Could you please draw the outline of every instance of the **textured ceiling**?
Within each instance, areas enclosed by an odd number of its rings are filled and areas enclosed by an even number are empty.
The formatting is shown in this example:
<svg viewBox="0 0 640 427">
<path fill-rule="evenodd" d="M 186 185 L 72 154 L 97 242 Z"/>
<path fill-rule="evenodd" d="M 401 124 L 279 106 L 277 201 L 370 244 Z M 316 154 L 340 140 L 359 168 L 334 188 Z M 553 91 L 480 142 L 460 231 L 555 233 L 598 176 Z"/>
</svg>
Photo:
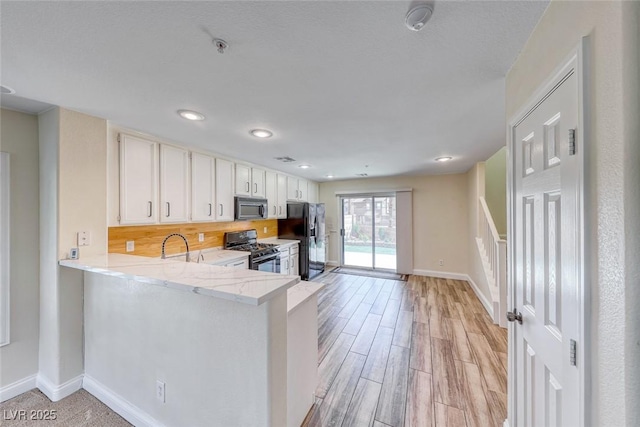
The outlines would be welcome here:
<svg viewBox="0 0 640 427">
<path fill-rule="evenodd" d="M 421 32 L 408 31 L 403 22 L 411 3 L 403 1 L 113 2 L 1 2 L 1 83 L 16 90 L 16 95 L 106 118 L 117 124 L 179 142 L 320 180 L 330 173 L 339 178 L 349 178 L 366 171 L 370 176 L 464 172 L 477 161 L 484 160 L 504 144 L 504 77 L 547 5 L 547 1 L 437 1 L 432 19 Z M 202 122 L 186 122 L 175 113 L 182 108 L 200 111 L 208 118 Z M 270 140 L 257 140 L 247 133 L 252 128 L 269 128 L 276 134 Z M 211 35 L 225 39 L 231 45 L 226 53 L 219 55 L 211 43 Z M 300 162 L 286 165 L 272 158 L 287 155 Z M 453 162 L 438 165 L 432 159 L 446 155 L 455 157 Z M 295 167 L 303 162 L 313 166 L 306 171 Z"/>
</svg>

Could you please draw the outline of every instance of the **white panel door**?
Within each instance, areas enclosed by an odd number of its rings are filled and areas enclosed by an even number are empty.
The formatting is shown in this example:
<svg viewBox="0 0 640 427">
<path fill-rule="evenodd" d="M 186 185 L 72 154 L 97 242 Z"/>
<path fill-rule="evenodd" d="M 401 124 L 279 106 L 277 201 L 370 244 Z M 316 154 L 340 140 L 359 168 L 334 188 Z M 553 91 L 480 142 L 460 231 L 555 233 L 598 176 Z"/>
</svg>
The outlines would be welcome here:
<svg viewBox="0 0 640 427">
<path fill-rule="evenodd" d="M 215 159 L 209 156 L 197 153 L 192 153 L 191 164 L 191 186 L 192 190 L 191 197 L 191 213 L 192 221 L 213 221 L 215 217 Z"/>
<path fill-rule="evenodd" d="M 268 218 L 277 218 L 278 214 L 277 182 L 277 178 L 276 173 L 272 172 L 266 172 L 265 176 L 265 180 L 266 196 L 268 203 Z"/>
<path fill-rule="evenodd" d="M 293 177 L 288 177 L 286 178 L 287 184 L 287 200 L 291 200 L 295 201 L 299 199 L 298 184 L 298 179 Z"/>
<path fill-rule="evenodd" d="M 120 138 L 120 220 L 120 224 L 152 224 L 157 223 L 158 217 L 157 189 L 158 177 L 158 143 L 122 134 Z"/>
<path fill-rule="evenodd" d="M 251 193 L 252 197 L 256 197 L 265 198 L 265 171 L 261 169 L 252 168 L 251 172 L 252 180 Z"/>
<path fill-rule="evenodd" d="M 299 179 L 298 182 L 298 200 L 303 201 L 308 201 L 308 183 L 307 181 L 303 179 Z"/>
<path fill-rule="evenodd" d="M 578 247 L 579 219 L 576 164 L 578 157 L 571 154 L 569 148 L 570 132 L 578 127 L 578 79 L 573 68 L 560 85 L 555 87 L 531 113 L 513 129 L 514 177 L 514 234 L 512 243 L 515 249 L 514 272 L 516 313 L 521 311 L 522 324 L 514 323 L 516 383 L 516 425 L 524 427 L 577 425 L 579 418 L 579 370 L 570 361 L 570 342 L 578 339 Z"/>
<path fill-rule="evenodd" d="M 277 203 L 278 207 L 277 218 L 286 218 L 287 214 L 287 177 L 281 174 L 277 174 Z"/>
<path fill-rule="evenodd" d="M 165 223 L 182 222 L 187 222 L 189 219 L 188 211 L 189 207 L 189 151 L 172 146 L 164 145 L 160 145 L 160 221 Z"/>
<path fill-rule="evenodd" d="M 216 176 L 216 181 L 215 185 L 216 193 L 215 219 L 218 221 L 234 221 L 234 170 L 233 163 L 220 159 L 216 159 L 216 166 L 215 170 Z"/>
<path fill-rule="evenodd" d="M 251 196 L 251 167 L 241 164 L 235 164 L 235 194 L 243 196 Z"/>
</svg>

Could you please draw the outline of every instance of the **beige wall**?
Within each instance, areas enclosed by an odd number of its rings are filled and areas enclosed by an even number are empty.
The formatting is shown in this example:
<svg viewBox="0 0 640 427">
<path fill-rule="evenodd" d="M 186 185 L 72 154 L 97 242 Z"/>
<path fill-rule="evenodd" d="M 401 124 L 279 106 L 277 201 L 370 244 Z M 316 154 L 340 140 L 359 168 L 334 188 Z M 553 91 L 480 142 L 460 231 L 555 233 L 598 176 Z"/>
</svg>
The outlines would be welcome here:
<svg viewBox="0 0 640 427">
<path fill-rule="evenodd" d="M 591 357 L 592 387 L 586 394 L 592 399 L 587 404 L 592 417 L 591 426 L 631 426 L 640 418 L 640 370 L 637 365 L 640 358 L 640 317 L 638 311 L 640 272 L 640 232 L 639 227 L 640 208 L 639 181 L 640 145 L 638 141 L 639 94 L 638 55 L 639 37 L 638 32 L 639 2 L 574 2 L 552 1 L 506 78 L 506 102 L 507 120 L 511 119 L 525 104 L 539 86 L 578 44 L 583 36 L 590 36 L 588 70 L 586 131 L 589 138 L 586 169 L 587 185 L 586 203 L 588 247 L 587 262 L 587 289 L 591 291 L 590 321 L 592 346 L 583 351 Z"/>
<path fill-rule="evenodd" d="M 0 348 L 0 388 L 35 374 L 38 370 L 39 310 L 39 274 L 37 266 L 39 249 L 38 224 L 39 203 L 38 144 L 38 118 L 32 115 L 0 109 L 0 151 L 10 152 L 11 192 L 10 225 L 11 229 L 10 252 L 10 316 L 10 331 L 11 343 Z"/>
<path fill-rule="evenodd" d="M 486 276 L 484 270 L 482 258 L 481 258 L 476 239 L 479 235 L 479 197 L 485 197 L 485 162 L 478 162 L 466 173 L 467 185 L 467 203 L 469 207 L 468 218 L 468 235 L 465 237 L 466 249 L 468 253 L 468 269 L 467 273 L 480 291 L 484 296 L 486 301 L 491 304 L 492 298 Z"/>
<path fill-rule="evenodd" d="M 342 191 L 364 192 L 378 190 L 391 190 L 407 188 L 413 188 L 413 228 L 414 232 L 413 249 L 413 269 L 420 270 L 445 272 L 467 274 L 468 211 L 466 174 L 454 174 L 448 175 L 376 178 L 326 182 L 320 184 L 320 202 L 326 204 L 327 229 L 330 233 L 329 247 L 330 251 L 329 261 L 340 261 L 340 243 L 339 230 L 341 226 L 338 202 L 335 192 Z M 440 259 L 444 260 L 444 266 L 437 265 Z"/>
<path fill-rule="evenodd" d="M 507 228 L 507 211 L 506 198 L 507 190 L 506 186 L 507 172 L 507 154 L 506 147 L 503 147 L 492 156 L 485 161 L 485 178 L 484 182 L 485 194 L 485 199 L 498 232 L 503 238 L 506 238 Z"/>
</svg>

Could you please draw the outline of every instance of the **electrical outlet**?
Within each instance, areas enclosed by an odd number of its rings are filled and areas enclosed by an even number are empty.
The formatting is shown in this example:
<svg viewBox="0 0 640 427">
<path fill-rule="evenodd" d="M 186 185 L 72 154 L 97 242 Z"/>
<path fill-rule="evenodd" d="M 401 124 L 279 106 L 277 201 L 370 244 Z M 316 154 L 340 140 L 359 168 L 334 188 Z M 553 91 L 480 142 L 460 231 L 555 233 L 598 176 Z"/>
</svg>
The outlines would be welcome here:
<svg viewBox="0 0 640 427">
<path fill-rule="evenodd" d="M 198 236 L 198 241 L 200 242 L 204 242 L 205 238 L 205 237 L 204 233 L 199 233 Z"/>
<path fill-rule="evenodd" d="M 263 232 L 266 234 L 268 232 L 268 228 L 266 226 L 263 228 Z"/>
<path fill-rule="evenodd" d="M 444 266 L 444 260 L 440 259 L 439 262 L 439 266 Z"/>
<path fill-rule="evenodd" d="M 90 232 L 88 231 L 81 231 L 77 233 L 77 242 L 78 246 L 89 246 L 90 244 Z"/>
<path fill-rule="evenodd" d="M 165 383 L 161 381 L 157 380 L 156 387 L 156 397 L 160 402 L 165 403 Z"/>
<path fill-rule="evenodd" d="M 134 241 L 127 241 L 126 244 L 126 251 L 129 252 L 133 252 L 135 250 L 135 246 Z"/>
</svg>

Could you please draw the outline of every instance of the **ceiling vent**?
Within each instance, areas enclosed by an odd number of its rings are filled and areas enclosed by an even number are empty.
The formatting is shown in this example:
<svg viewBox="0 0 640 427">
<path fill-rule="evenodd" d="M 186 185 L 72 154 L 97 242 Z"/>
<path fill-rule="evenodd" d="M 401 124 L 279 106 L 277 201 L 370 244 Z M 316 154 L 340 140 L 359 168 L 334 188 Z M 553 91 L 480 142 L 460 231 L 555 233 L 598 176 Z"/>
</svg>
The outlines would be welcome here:
<svg viewBox="0 0 640 427">
<path fill-rule="evenodd" d="M 359 173 L 357 174 L 355 175 L 357 176 L 362 177 L 366 177 L 369 175 L 366 173 Z"/>
<path fill-rule="evenodd" d="M 275 157 L 275 159 L 285 163 L 289 163 L 297 161 L 296 160 L 288 156 L 285 156 L 281 157 Z"/>
</svg>

